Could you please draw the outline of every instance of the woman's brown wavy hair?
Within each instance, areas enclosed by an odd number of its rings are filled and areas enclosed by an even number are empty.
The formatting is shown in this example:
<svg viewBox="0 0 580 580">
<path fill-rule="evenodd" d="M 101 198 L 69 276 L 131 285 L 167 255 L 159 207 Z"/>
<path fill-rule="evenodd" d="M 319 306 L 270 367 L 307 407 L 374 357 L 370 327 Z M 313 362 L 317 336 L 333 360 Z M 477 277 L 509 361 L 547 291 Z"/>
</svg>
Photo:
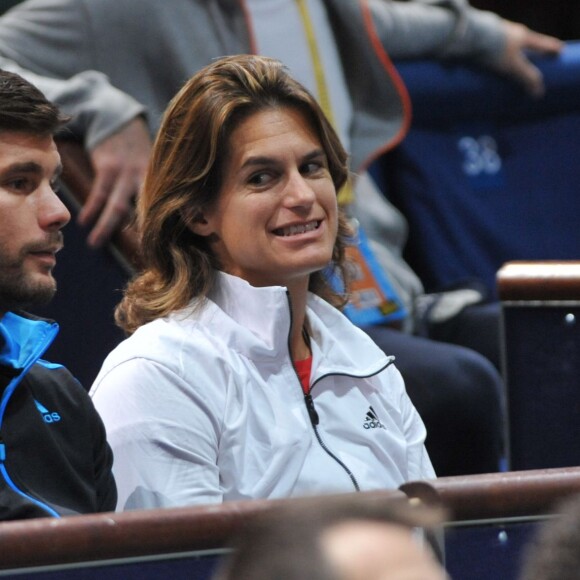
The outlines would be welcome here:
<svg viewBox="0 0 580 580">
<path fill-rule="evenodd" d="M 134 332 L 139 326 L 186 306 L 194 298 L 204 299 L 211 289 L 220 266 L 204 237 L 194 234 L 188 225 L 195 217 L 213 207 L 219 197 L 230 136 L 241 121 L 260 111 L 271 108 L 290 107 L 301 111 L 309 121 L 319 138 L 328 160 L 329 170 L 337 192 L 346 183 L 348 173 L 346 153 L 332 127 L 313 96 L 299 83 L 293 79 L 279 61 L 254 55 L 239 55 L 219 59 L 201 70 L 189 80 L 172 100 L 165 113 L 154 146 L 143 188 L 137 204 L 137 225 L 140 233 L 143 269 L 128 285 L 123 298 L 116 310 L 116 323 L 128 333 Z M 346 281 L 345 244 L 351 232 L 343 213 L 339 212 L 338 234 L 330 267 L 333 273 Z M 310 277 L 309 289 L 338 307 L 346 300 L 330 286 L 327 274 L 315 272 Z"/>
</svg>

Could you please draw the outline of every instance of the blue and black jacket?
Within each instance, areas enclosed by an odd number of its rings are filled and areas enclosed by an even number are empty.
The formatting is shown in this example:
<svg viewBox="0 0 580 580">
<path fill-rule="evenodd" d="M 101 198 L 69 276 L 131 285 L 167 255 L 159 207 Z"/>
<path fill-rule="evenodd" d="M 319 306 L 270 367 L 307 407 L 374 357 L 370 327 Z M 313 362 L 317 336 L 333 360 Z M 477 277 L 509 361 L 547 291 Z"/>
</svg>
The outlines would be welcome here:
<svg viewBox="0 0 580 580">
<path fill-rule="evenodd" d="M 65 367 L 46 362 L 40 358 L 53 341 L 59 329 L 56 323 L 21 313 L 8 312 L 0 321 L 0 520 L 5 520 L 109 511 L 115 510 L 117 492 L 112 473 L 112 452 L 106 441 L 104 426 L 85 390 Z"/>
</svg>

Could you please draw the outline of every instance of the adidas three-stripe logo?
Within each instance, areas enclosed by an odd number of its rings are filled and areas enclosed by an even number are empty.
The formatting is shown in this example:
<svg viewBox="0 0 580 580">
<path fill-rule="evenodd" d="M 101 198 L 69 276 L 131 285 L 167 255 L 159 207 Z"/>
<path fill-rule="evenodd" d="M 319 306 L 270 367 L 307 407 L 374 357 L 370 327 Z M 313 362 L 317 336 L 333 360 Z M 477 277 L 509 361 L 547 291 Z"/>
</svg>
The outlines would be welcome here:
<svg viewBox="0 0 580 580">
<path fill-rule="evenodd" d="M 34 400 L 36 406 L 38 410 L 42 416 L 45 423 L 53 423 L 57 422 L 61 420 L 61 418 L 59 414 L 55 412 L 51 412 L 47 409 L 40 403 L 36 400 Z"/>
<path fill-rule="evenodd" d="M 370 406 L 365 418 L 363 425 L 365 429 L 374 429 L 378 428 L 387 429 L 381 422 L 372 406 Z"/>
</svg>

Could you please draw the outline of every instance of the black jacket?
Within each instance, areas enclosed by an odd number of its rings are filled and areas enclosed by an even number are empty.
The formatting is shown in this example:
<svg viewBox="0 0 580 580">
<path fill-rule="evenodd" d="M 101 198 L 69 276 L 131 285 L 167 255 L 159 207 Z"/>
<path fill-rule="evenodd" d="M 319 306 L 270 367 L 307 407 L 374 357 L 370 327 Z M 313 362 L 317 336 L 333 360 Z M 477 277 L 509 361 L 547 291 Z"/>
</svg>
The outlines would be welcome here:
<svg viewBox="0 0 580 580">
<path fill-rule="evenodd" d="M 58 333 L 58 324 L 26 315 L 9 312 L 0 321 L 0 520 L 54 516 L 115 510 L 117 493 L 112 473 L 112 453 L 106 441 L 105 429 L 86 391 L 66 368 L 39 359 Z"/>
</svg>

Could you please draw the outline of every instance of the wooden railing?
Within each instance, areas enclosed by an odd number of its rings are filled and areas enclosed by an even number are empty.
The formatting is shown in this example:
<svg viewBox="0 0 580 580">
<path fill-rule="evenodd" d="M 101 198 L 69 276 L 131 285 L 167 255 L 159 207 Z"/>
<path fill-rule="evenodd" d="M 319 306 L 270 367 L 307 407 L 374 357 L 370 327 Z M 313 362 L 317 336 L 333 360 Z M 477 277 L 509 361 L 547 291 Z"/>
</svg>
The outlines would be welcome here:
<svg viewBox="0 0 580 580">
<path fill-rule="evenodd" d="M 275 510 L 288 504 L 297 506 L 325 501 L 324 497 L 232 502 L 217 505 L 73 516 L 56 519 L 48 518 L 0 523 L 0 570 L 78 562 L 89 562 L 227 548 L 231 539 L 252 518 L 266 510 Z M 442 505 L 448 509 L 453 521 L 545 515 L 551 513 L 558 502 L 564 498 L 580 492 L 580 468 L 572 468 L 450 477 L 424 482 L 411 482 L 402 486 L 401 490 L 360 493 L 361 501 L 399 501 L 406 496 L 425 502 Z M 326 496 L 334 500 L 338 496 Z"/>
<path fill-rule="evenodd" d="M 227 548 L 231 539 L 253 517 L 268 510 L 275 510 L 289 504 L 299 506 L 319 503 L 325 499 L 317 497 L 279 500 L 254 500 L 184 508 L 172 508 L 62 517 L 61 519 L 44 518 L 0 523 L 0 569 L 41 566 L 67 563 L 106 560 Z M 361 494 L 361 501 L 400 501 L 406 498 L 399 490 Z M 341 496 L 327 496 L 334 499 Z"/>
<path fill-rule="evenodd" d="M 501 301 L 507 303 L 537 301 L 580 301 L 580 261 L 513 261 L 507 263 L 498 271 L 497 278 L 498 293 Z"/>
<path fill-rule="evenodd" d="M 400 488 L 410 497 L 416 497 L 427 503 L 431 502 L 440 503 L 449 509 L 452 521 L 504 518 L 544 515 L 550 513 L 555 505 L 563 498 L 580 492 L 580 467 L 549 469 L 450 477 L 444 477 L 428 482 L 410 482 Z"/>
</svg>

